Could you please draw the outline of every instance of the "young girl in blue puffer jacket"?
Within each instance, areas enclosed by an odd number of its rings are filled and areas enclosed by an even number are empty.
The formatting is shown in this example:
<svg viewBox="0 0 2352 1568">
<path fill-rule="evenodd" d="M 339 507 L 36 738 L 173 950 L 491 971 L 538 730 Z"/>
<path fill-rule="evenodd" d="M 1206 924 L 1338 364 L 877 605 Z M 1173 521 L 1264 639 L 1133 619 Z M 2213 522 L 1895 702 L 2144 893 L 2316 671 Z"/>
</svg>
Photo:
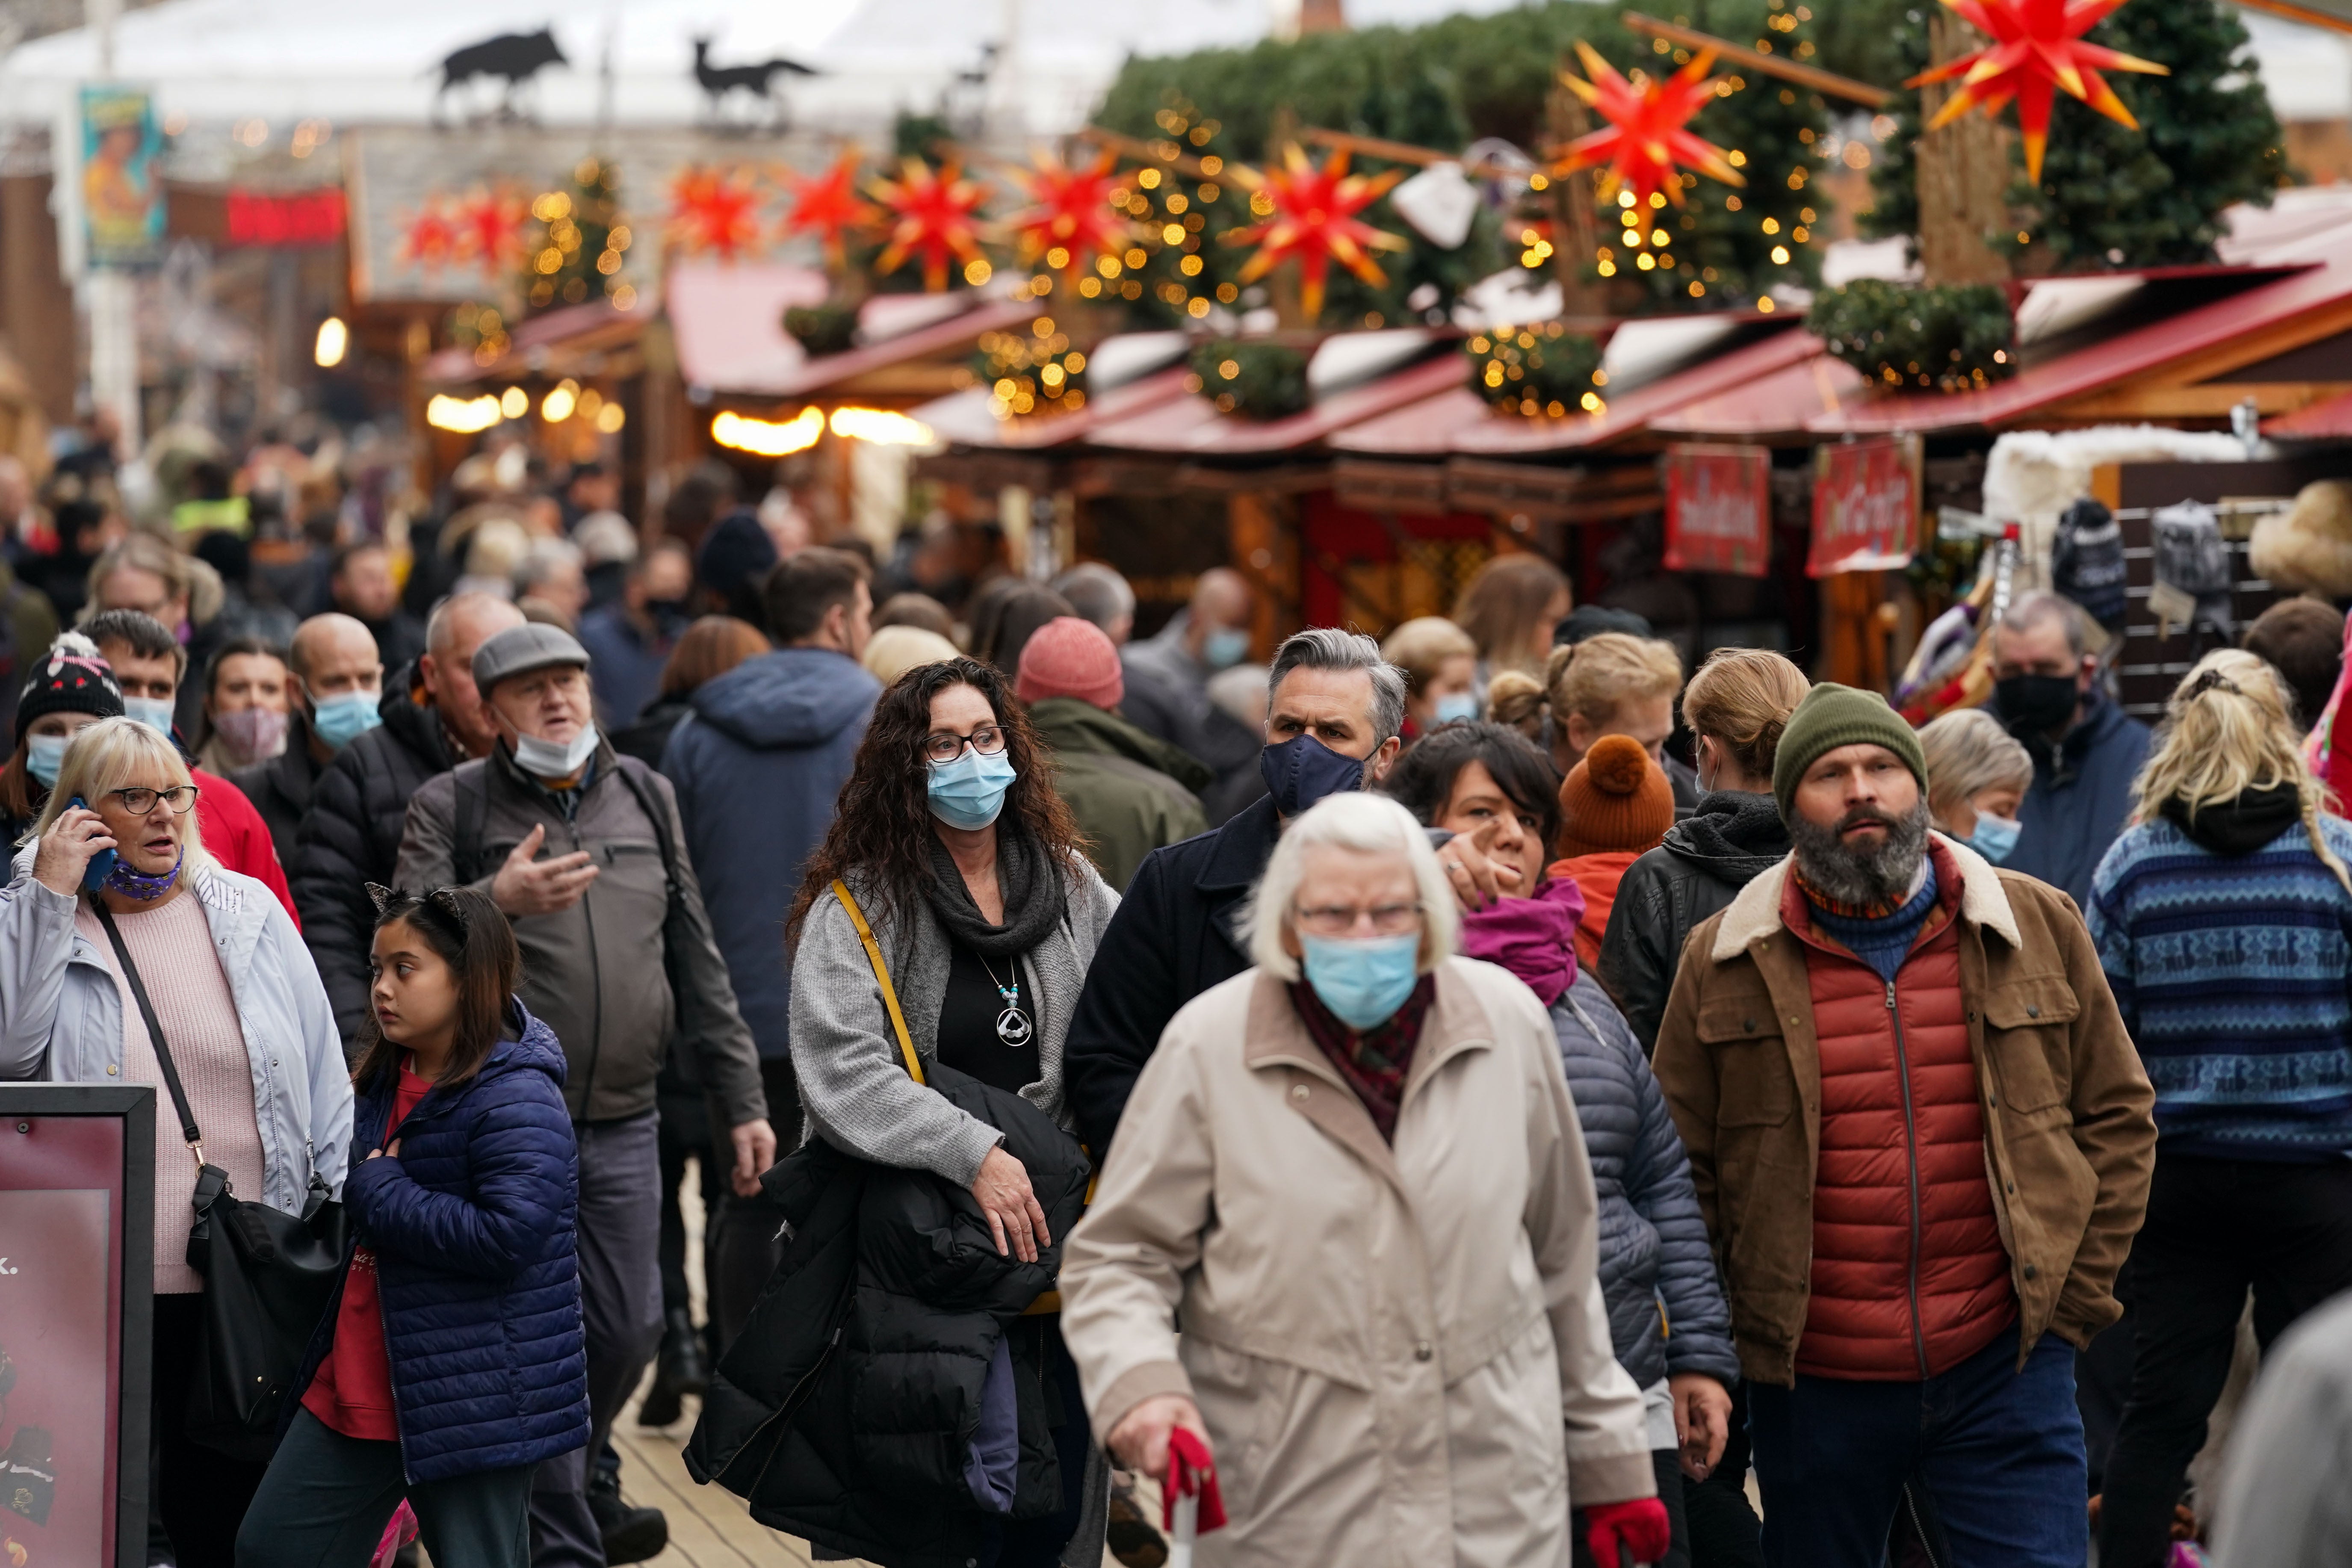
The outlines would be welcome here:
<svg viewBox="0 0 2352 1568">
<path fill-rule="evenodd" d="M 238 1568 L 364 1568 L 399 1502 L 409 1501 L 434 1562 L 483 1568 L 528 1568 L 530 1479 L 538 1461 L 583 1448 L 590 1433 L 575 1242 L 576 1144 L 562 1094 L 565 1060 L 557 1038 L 513 998 L 520 961 L 507 919 L 478 891 L 446 888 L 418 898 L 370 886 L 377 902 L 368 1040 L 355 1079 L 354 1161 L 344 1189 L 356 1233 L 344 1279 L 294 1383 L 299 1400 L 237 1538 Z"/>
</svg>

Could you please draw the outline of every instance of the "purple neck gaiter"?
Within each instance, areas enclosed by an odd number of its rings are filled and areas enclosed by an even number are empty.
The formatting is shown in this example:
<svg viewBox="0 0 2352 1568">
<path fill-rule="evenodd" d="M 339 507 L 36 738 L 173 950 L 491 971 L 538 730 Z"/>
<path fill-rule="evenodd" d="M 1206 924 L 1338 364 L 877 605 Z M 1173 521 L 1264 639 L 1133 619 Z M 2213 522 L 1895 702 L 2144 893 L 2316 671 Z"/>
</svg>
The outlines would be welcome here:
<svg viewBox="0 0 2352 1568">
<path fill-rule="evenodd" d="M 1465 955 L 1495 963 L 1515 974 L 1549 1009 L 1573 983 L 1577 968 L 1573 940 L 1586 907 L 1581 890 L 1568 878 L 1556 878 L 1541 885 L 1532 898 L 1500 900 L 1496 904 L 1462 917 L 1462 946 Z"/>
</svg>

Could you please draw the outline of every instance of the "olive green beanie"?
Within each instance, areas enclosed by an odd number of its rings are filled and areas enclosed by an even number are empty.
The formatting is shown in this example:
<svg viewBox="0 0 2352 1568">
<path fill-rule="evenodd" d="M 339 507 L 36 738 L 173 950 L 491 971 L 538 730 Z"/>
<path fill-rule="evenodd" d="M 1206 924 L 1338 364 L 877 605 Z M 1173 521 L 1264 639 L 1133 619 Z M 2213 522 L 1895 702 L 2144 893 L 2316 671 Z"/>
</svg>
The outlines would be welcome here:
<svg viewBox="0 0 2352 1568">
<path fill-rule="evenodd" d="M 1867 743 L 1881 745 L 1902 758 L 1926 792 L 1927 772 L 1924 752 L 1915 731 L 1877 693 L 1826 682 L 1814 685 L 1788 719 L 1780 741 L 1773 771 L 1773 792 L 1784 821 L 1791 817 L 1793 795 L 1805 772 L 1826 752 L 1850 744 Z"/>
</svg>

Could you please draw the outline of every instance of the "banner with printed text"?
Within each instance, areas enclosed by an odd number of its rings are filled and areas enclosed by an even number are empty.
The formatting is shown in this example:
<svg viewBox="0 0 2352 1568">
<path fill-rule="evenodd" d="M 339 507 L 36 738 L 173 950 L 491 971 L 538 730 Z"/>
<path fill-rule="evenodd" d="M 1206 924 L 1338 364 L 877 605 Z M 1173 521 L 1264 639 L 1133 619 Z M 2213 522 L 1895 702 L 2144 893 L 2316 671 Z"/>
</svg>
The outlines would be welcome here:
<svg viewBox="0 0 2352 1568">
<path fill-rule="evenodd" d="M 1824 444 L 1816 448 L 1812 533 L 1808 563 L 1808 574 L 1815 577 L 1906 566 L 1917 550 L 1922 450 L 1916 434 Z"/>
<path fill-rule="evenodd" d="M 1668 447 L 1665 461 L 1665 541 L 1664 563 L 1668 570 L 1711 572 L 1758 577 L 1767 574 L 1770 552 L 1770 451 L 1763 447 L 1686 443 Z"/>
</svg>

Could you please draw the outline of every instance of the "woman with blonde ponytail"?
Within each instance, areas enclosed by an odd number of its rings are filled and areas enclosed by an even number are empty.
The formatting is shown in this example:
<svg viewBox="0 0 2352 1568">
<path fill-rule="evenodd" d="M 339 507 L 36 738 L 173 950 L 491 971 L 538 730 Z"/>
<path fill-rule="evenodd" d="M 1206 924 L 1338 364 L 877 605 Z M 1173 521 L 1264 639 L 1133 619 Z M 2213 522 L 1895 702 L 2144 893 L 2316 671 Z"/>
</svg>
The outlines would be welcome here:
<svg viewBox="0 0 2352 1568">
<path fill-rule="evenodd" d="M 2103 1568 L 2148 1568 L 2163 1560 L 2187 1465 L 2205 1439 L 2207 1418 L 2228 1374 L 2236 1323 L 2251 1286 L 2256 1331 L 2265 1348 L 2300 1315 L 2352 1284 L 2352 826 L 2332 815 L 2326 788 L 2305 769 L 2288 699 L 2274 671 L 2253 654 L 2227 649 L 2206 656 L 2178 688 L 2137 784 L 2133 821 L 2095 876 L 2088 924 L 2106 976 L 2157 1093 L 2158 1153 L 2146 1217 L 2121 1284 L 2137 1318 L 2132 1388 L 2106 1468 L 2098 1528 Z"/>
<path fill-rule="evenodd" d="M 1683 662 L 1672 643 L 1620 632 L 1603 632 L 1551 649 L 1540 677 L 1516 672 L 1498 673 L 1488 687 L 1489 717 L 1517 729 L 1550 752 L 1564 778 L 1603 735 L 1629 735 L 1667 773 L 1678 813 L 1686 814 L 1701 794 L 1691 769 L 1665 752 L 1663 745 L 1675 728 L 1675 699 L 1683 687 Z"/>
</svg>

